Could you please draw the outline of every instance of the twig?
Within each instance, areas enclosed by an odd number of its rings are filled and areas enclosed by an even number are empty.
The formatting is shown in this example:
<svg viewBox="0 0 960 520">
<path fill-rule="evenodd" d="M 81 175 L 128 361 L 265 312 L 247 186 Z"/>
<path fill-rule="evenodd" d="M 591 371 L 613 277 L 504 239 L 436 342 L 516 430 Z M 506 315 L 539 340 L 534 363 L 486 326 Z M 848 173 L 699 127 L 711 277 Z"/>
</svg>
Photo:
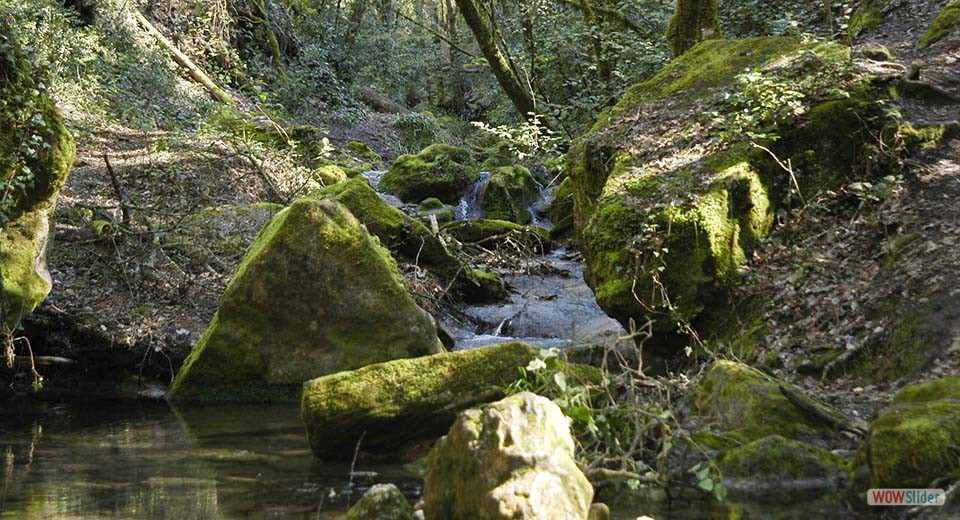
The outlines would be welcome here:
<svg viewBox="0 0 960 520">
<path fill-rule="evenodd" d="M 803 206 L 806 206 L 806 203 L 801 192 L 798 182 L 793 169 L 791 159 L 787 159 L 787 163 L 786 165 L 769 149 L 756 143 L 751 142 L 751 145 L 768 153 L 775 161 L 778 165 L 788 173 L 800 199 Z"/>
<path fill-rule="evenodd" d="M 353 457 L 349 471 L 349 476 L 347 490 L 347 502 L 349 503 L 352 495 L 353 485 L 353 479 L 355 471 L 355 467 L 358 456 L 360 449 L 361 444 L 367 432 L 366 433 L 366 429 L 360 436 L 355 447 L 355 451 Z"/>
<path fill-rule="evenodd" d="M 108 154 L 104 152 L 103 157 L 108 172 L 110 176 L 112 186 L 118 201 L 121 212 L 122 220 L 123 227 L 129 227 L 130 217 L 129 209 L 126 203 L 126 198 L 118 178 L 109 160 Z"/>
</svg>

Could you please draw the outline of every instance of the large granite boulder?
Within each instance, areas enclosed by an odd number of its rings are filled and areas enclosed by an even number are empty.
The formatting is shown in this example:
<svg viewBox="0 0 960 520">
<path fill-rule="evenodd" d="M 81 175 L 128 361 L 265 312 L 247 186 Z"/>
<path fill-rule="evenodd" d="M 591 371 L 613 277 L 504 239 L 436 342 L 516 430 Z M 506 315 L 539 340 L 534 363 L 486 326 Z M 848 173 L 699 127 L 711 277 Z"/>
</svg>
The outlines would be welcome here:
<svg viewBox="0 0 960 520">
<path fill-rule="evenodd" d="M 0 189 L 4 195 L 0 205 L 0 311 L 0 323 L 12 328 L 43 301 L 52 288 L 52 281 L 46 265 L 46 255 L 52 235 L 52 220 L 59 190 L 65 183 L 75 155 L 75 145 L 71 134 L 48 95 L 42 81 L 36 78 L 32 65 L 21 50 L 11 27 L 4 21 L 0 21 Z"/>
<path fill-rule="evenodd" d="M 303 199 L 277 214 L 263 230 L 248 251 L 224 295 L 215 318 L 186 361 L 168 393 L 168 399 L 183 401 L 296 401 L 303 382 L 313 378 L 392 359 L 420 356 L 442 351 L 433 318 L 415 304 L 407 294 L 390 253 L 373 239 L 346 207 L 335 202 Z"/>
<path fill-rule="evenodd" d="M 448 434 L 437 443 L 430 455 L 424 487 L 424 511 L 427 518 L 522 519 L 583 520 L 588 517 L 593 496 L 593 487 L 573 459 L 575 447 L 568 420 L 557 405 L 545 398 L 528 392 L 524 392 L 485 406 L 462 412 Z"/>
<path fill-rule="evenodd" d="M 519 369 L 538 356 L 535 348 L 519 343 L 508 344 L 417 358 L 396 360 L 364 367 L 358 370 L 336 373 L 307 382 L 303 387 L 301 411 L 313 453 L 322 459 L 350 459 L 359 441 L 361 451 L 381 458 L 403 459 L 405 452 L 413 451 L 418 442 L 433 440 L 448 430 L 458 411 L 504 397 L 504 388 L 519 378 Z"/>
</svg>

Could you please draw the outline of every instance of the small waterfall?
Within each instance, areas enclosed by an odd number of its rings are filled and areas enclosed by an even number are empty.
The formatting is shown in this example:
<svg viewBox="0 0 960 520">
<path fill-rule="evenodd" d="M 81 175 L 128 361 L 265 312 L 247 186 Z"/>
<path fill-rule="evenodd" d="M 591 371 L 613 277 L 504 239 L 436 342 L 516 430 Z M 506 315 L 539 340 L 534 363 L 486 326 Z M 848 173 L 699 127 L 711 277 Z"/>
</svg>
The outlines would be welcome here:
<svg viewBox="0 0 960 520">
<path fill-rule="evenodd" d="M 482 171 L 478 179 L 461 199 L 456 207 L 455 216 L 455 220 L 469 220 L 483 218 L 483 213 L 480 207 L 479 197 L 481 192 L 491 176 L 491 173 L 487 171 Z"/>
<path fill-rule="evenodd" d="M 556 185 L 545 188 L 538 183 L 540 189 L 538 197 L 528 208 L 532 216 L 531 225 L 543 228 L 549 230 L 553 228 L 553 224 L 546 216 L 552 202 L 558 189 Z"/>
<path fill-rule="evenodd" d="M 396 208 L 403 209 L 405 205 L 400 199 L 393 195 L 382 192 L 379 187 L 380 182 L 388 170 L 369 170 L 361 174 L 361 176 L 368 180 L 370 184 L 386 203 Z"/>
</svg>

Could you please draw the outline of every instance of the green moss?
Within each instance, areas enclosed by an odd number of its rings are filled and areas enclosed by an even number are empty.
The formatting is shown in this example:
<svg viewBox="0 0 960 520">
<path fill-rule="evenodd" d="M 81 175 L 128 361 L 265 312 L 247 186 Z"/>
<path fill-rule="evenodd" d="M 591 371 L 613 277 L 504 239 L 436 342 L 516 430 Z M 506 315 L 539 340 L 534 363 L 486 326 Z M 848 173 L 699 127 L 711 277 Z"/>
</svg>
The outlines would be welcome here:
<svg viewBox="0 0 960 520">
<path fill-rule="evenodd" d="M 314 178 L 318 180 L 323 186 L 327 186 L 339 183 L 345 181 L 348 177 L 345 171 L 337 165 L 326 165 L 317 169 L 313 174 Z"/>
<path fill-rule="evenodd" d="M 553 200 L 548 211 L 548 217 L 554 226 L 551 230 L 551 237 L 556 238 L 563 237 L 571 232 L 573 228 L 574 212 L 574 201 L 573 182 L 571 178 L 567 176 L 558 187 Z"/>
<path fill-rule="evenodd" d="M 418 206 L 418 211 L 422 212 L 441 209 L 445 207 L 445 204 L 440 200 L 436 198 L 428 198 L 421 202 Z"/>
<path fill-rule="evenodd" d="M 479 174 L 473 163 L 469 152 L 463 148 L 444 144 L 434 144 L 415 155 L 403 155 L 398 158 L 381 180 L 380 188 L 396 195 L 405 202 L 419 202 L 427 198 L 434 197 L 448 203 L 455 204 L 473 182 L 478 178 Z"/>
<path fill-rule="evenodd" d="M 848 28 L 848 33 L 852 39 L 866 32 L 872 31 L 885 22 L 886 18 L 885 12 L 891 0 L 864 0 L 851 16 Z"/>
<path fill-rule="evenodd" d="M 0 187 L 22 183 L 26 187 L 5 189 L 0 216 L 0 271 L 2 275 L 2 294 L 0 298 L 0 322 L 13 327 L 20 319 L 34 310 L 51 290 L 51 279 L 46 267 L 46 257 L 57 194 L 66 181 L 75 156 L 75 145 L 72 136 L 46 92 L 26 56 L 22 53 L 13 31 L 5 21 L 0 20 L 0 102 L 0 173 Z M 24 142 L 39 139 L 43 143 L 34 154 L 24 153 Z M 29 170 L 30 178 L 24 177 L 24 170 Z"/>
<path fill-rule="evenodd" d="M 415 520 L 414 510 L 401 491 L 394 484 L 377 484 L 370 488 L 364 495 L 347 513 L 344 520 Z"/>
<path fill-rule="evenodd" d="M 725 478 L 744 479 L 761 482 L 765 485 L 783 485 L 787 482 L 814 479 L 832 482 L 838 480 L 847 463 L 845 459 L 826 450 L 788 439 L 778 435 L 772 435 L 724 452 L 718 462 Z"/>
<path fill-rule="evenodd" d="M 895 57 L 891 50 L 884 46 L 879 45 L 877 46 L 872 46 L 861 49 L 860 54 L 865 58 L 877 61 L 894 61 Z"/>
<path fill-rule="evenodd" d="M 937 16 L 926 33 L 921 39 L 918 45 L 921 48 L 926 48 L 936 43 L 957 29 L 960 24 L 960 0 L 951 0 Z"/>
<path fill-rule="evenodd" d="M 960 469 L 960 461 L 953 450 L 960 444 L 960 401 L 934 401 L 898 406 L 882 415 L 870 425 L 870 431 L 867 441 L 872 486 L 876 488 L 927 488 L 934 484 L 935 480 L 942 477 L 955 477 Z"/>
<path fill-rule="evenodd" d="M 675 13 L 669 21 L 666 36 L 673 50 L 674 56 L 680 56 L 696 44 L 706 39 L 721 38 L 721 31 L 716 0 L 677 0 L 677 5 Z"/>
<path fill-rule="evenodd" d="M 501 281 L 495 288 L 488 280 L 475 280 L 471 270 L 450 253 L 442 242 L 422 223 L 384 202 L 364 178 L 354 178 L 345 182 L 318 190 L 310 194 L 310 198 L 335 200 L 347 206 L 372 234 L 376 235 L 384 246 L 396 253 L 426 268 L 452 287 L 455 293 L 469 301 L 487 301 L 499 299 L 505 291 Z"/>
<path fill-rule="evenodd" d="M 349 152 L 361 159 L 375 163 L 378 163 L 382 161 L 382 157 L 371 149 L 367 144 L 357 141 L 351 141 L 347 144 L 346 148 Z"/>
<path fill-rule="evenodd" d="M 795 440 L 818 443 L 837 438 L 839 433 L 794 405 L 780 390 L 780 385 L 793 390 L 796 395 L 802 395 L 791 385 L 764 374 L 746 365 L 729 361 L 717 361 L 708 370 L 699 384 L 690 395 L 691 415 L 700 427 L 706 427 L 729 435 L 743 442 L 752 442 L 771 435 L 778 435 Z M 800 397 L 806 400 L 808 405 L 840 419 L 842 415 L 834 409 L 805 397 Z"/>
<path fill-rule="evenodd" d="M 960 401 L 960 376 L 951 376 L 927 382 L 907 386 L 900 390 L 891 403 L 895 405 L 930 402 L 940 400 L 956 400 Z"/>
<path fill-rule="evenodd" d="M 538 355 L 535 348 L 519 343 L 510 343 L 502 345 L 371 365 L 351 372 L 341 372 L 304 383 L 301 410 L 311 447 L 318 458 L 343 459 L 351 457 L 358 440 L 363 433 L 363 450 L 388 455 L 410 442 L 440 436 L 448 430 L 458 411 L 503 397 L 503 389 L 519 376 L 518 368 L 524 366 Z"/>
<path fill-rule="evenodd" d="M 488 219 L 512 221 L 521 224 L 526 224 L 531 221 L 532 217 L 528 207 L 537 198 L 539 187 L 531 172 L 523 166 L 505 166 L 492 169 L 490 177 L 480 193 L 480 206 Z"/>
<path fill-rule="evenodd" d="M 551 243 L 549 233 L 542 228 L 531 226 L 525 226 L 511 222 L 500 220 L 480 219 L 465 221 L 457 221 L 444 226 L 441 231 L 465 243 L 480 244 L 488 248 L 492 248 L 508 240 L 512 240 L 542 251 L 549 249 Z"/>
<path fill-rule="evenodd" d="M 191 353 L 167 394 L 172 401 L 230 401 L 251 402 L 295 399 L 297 385 L 303 381 L 324 374 L 347 370 L 384 360 L 434 353 L 440 350 L 433 320 L 413 303 L 403 286 L 396 265 L 388 251 L 375 242 L 345 207 L 330 201 L 301 200 L 277 214 L 254 241 L 226 290 L 214 320 Z"/>
</svg>

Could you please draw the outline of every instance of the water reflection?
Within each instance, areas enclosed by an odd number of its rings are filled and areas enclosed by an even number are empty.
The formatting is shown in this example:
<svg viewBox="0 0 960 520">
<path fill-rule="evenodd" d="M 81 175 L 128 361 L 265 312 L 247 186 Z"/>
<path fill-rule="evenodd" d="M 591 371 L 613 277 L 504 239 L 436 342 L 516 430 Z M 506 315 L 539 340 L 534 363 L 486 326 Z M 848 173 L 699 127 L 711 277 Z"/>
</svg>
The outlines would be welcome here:
<svg viewBox="0 0 960 520">
<path fill-rule="evenodd" d="M 349 465 L 321 463 L 310 457 L 296 405 L 192 408 L 173 411 L 162 403 L 140 404 L 103 403 L 42 405 L 5 403 L 0 413 L 0 462 L 3 476 L 0 485 L 0 518 L 159 518 L 196 519 L 253 518 L 323 518 L 343 509 L 373 483 L 393 481 L 412 496 L 420 490 L 417 478 L 397 466 L 359 467 L 364 476 L 349 478 Z"/>
</svg>

